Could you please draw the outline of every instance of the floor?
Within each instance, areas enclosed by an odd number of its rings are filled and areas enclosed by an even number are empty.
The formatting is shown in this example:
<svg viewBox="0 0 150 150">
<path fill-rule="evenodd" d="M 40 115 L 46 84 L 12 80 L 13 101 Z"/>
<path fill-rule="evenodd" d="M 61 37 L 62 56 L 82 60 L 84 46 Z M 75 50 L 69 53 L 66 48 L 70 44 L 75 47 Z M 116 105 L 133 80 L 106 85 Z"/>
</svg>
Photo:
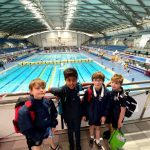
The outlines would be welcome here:
<svg viewBox="0 0 150 150">
<path fill-rule="evenodd" d="M 143 121 L 136 123 L 132 124 L 128 124 L 124 125 L 123 129 L 122 129 L 125 134 L 127 141 L 123 148 L 123 150 L 150 150 L 150 121 Z M 12 137 L 1 139 L 0 140 L 0 150 L 27 150 L 27 146 L 25 140 L 23 136 L 12 136 Z M 89 133 L 87 128 L 81 128 L 81 142 L 82 150 L 96 150 L 97 148 L 94 144 L 93 148 L 90 148 L 88 144 Z M 61 131 L 55 135 L 55 139 L 54 137 L 56 143 L 59 142 L 59 146 L 60 144 L 62 150 L 68 150 L 68 141 L 66 131 Z M 42 146 L 42 150 L 48 150 L 49 148 L 48 141 L 47 142 L 46 140 Z M 106 139 L 102 143 L 102 144 L 105 148 L 105 150 L 109 150 Z M 105 128 L 102 128 L 102 130 L 105 130 Z"/>
</svg>

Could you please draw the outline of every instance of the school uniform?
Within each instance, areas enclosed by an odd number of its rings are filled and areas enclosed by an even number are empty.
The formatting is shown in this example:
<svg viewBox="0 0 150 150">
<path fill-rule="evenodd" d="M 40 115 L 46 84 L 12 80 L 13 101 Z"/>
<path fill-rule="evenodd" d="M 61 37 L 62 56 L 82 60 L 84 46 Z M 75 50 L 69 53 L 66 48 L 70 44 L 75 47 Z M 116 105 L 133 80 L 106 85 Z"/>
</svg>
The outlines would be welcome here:
<svg viewBox="0 0 150 150">
<path fill-rule="evenodd" d="M 111 123 L 113 128 L 117 129 L 118 127 L 118 122 L 121 110 L 121 107 L 125 107 L 126 109 L 126 97 L 124 93 L 123 88 L 121 88 L 121 91 L 111 91 L 110 94 L 110 107 L 111 105 L 109 112 L 108 117 L 107 115 L 106 123 Z"/>
<path fill-rule="evenodd" d="M 62 105 L 62 115 L 66 124 L 67 124 L 68 132 L 68 140 L 69 138 L 70 149 L 74 149 L 74 143 L 73 136 L 73 132 L 75 132 L 76 145 L 77 149 L 81 149 L 80 146 L 80 134 L 81 116 L 81 104 L 79 95 L 79 91 L 83 90 L 82 89 L 82 85 L 78 83 L 74 89 L 71 89 L 65 85 L 60 88 L 51 88 L 51 93 L 55 95 L 56 96 L 60 97 L 60 98 Z"/>
<path fill-rule="evenodd" d="M 32 146 L 38 146 L 42 144 L 43 139 L 48 138 L 50 130 L 50 128 L 55 128 L 58 123 L 56 117 L 57 119 L 57 111 L 52 100 L 48 101 L 47 99 L 43 98 L 41 100 L 37 100 L 32 96 L 30 96 L 29 99 L 31 101 L 32 105 L 32 109 L 35 113 L 35 119 L 36 120 L 32 121 L 29 110 L 28 109 L 25 105 L 20 108 L 18 117 L 18 123 L 21 133 L 26 136 L 27 142 L 29 148 L 30 150 Z"/>
<path fill-rule="evenodd" d="M 83 98 L 83 113 L 82 115 L 87 117 L 88 121 L 89 119 L 89 123 L 90 127 L 92 125 L 100 126 L 101 124 L 100 120 L 102 116 L 105 116 L 106 117 L 108 113 L 109 109 L 109 95 L 108 95 L 109 93 L 107 89 L 106 89 L 104 85 L 102 85 L 101 89 L 98 91 L 97 92 L 93 85 L 91 86 L 90 87 L 91 92 L 92 91 L 90 100 L 88 97 L 90 96 L 88 92 L 88 90 L 86 90 Z"/>
</svg>

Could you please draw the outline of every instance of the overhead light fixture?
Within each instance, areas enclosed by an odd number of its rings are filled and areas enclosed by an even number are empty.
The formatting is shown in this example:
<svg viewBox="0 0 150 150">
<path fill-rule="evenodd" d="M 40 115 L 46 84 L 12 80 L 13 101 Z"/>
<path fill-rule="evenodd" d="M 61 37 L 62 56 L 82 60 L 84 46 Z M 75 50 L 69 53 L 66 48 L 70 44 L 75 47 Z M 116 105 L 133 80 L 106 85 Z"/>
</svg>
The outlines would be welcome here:
<svg viewBox="0 0 150 150">
<path fill-rule="evenodd" d="M 55 27 L 56 30 L 61 30 L 61 27 Z"/>
<path fill-rule="evenodd" d="M 69 30 L 60 30 L 62 31 L 58 30 L 52 30 L 51 33 L 56 32 L 68 32 L 77 33 L 84 34 L 91 37 L 95 35 L 93 34 L 91 34 L 79 31 Z M 35 36 L 39 34 L 45 33 L 49 33 L 49 31 L 41 31 L 43 32 L 38 32 L 27 35 L 23 36 L 23 38 L 28 38 L 32 36 Z M 60 34 L 61 33 L 59 33 L 58 38 Z"/>
<path fill-rule="evenodd" d="M 68 3 L 68 8 L 67 12 L 66 25 L 65 30 L 68 30 L 70 25 L 72 21 L 72 17 L 73 17 L 76 10 L 77 5 L 78 1 L 76 0 L 70 0 Z"/>
<path fill-rule="evenodd" d="M 40 34 L 50 32 L 48 31 L 41 31 L 43 32 L 38 32 L 30 34 L 23 36 L 24 38 L 28 38 L 32 36 L 34 36 Z"/>
<path fill-rule="evenodd" d="M 37 18 L 41 21 L 39 22 L 43 22 L 41 23 L 44 24 L 50 32 L 52 29 L 49 25 L 47 21 L 45 20 L 43 15 L 38 7 L 38 5 L 37 4 L 32 2 L 33 1 L 27 0 L 20 0 L 21 3 L 25 6 L 25 10 L 28 9 L 34 14 L 35 18 Z"/>
</svg>

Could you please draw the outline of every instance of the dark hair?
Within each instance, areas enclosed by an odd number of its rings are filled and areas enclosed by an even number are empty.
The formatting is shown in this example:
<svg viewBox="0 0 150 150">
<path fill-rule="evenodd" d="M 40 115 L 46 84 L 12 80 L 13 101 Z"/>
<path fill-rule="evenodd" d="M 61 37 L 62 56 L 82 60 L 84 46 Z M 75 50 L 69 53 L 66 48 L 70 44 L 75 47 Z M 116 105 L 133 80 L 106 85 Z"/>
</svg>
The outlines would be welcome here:
<svg viewBox="0 0 150 150">
<path fill-rule="evenodd" d="M 77 79 L 78 78 L 78 74 L 75 68 L 68 68 L 64 70 L 64 74 L 65 80 L 69 77 L 75 77 Z"/>
</svg>

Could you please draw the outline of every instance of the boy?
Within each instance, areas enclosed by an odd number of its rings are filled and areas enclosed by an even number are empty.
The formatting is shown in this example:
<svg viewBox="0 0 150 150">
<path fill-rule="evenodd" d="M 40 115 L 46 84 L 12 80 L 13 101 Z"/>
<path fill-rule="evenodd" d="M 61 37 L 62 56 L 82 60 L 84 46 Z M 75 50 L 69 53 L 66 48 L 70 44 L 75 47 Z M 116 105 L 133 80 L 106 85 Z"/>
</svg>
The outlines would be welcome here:
<svg viewBox="0 0 150 150">
<path fill-rule="evenodd" d="M 62 115 L 67 126 L 68 130 L 68 136 L 70 148 L 70 150 L 74 150 L 74 141 L 73 134 L 75 131 L 76 146 L 76 150 L 81 150 L 80 139 L 80 133 L 81 115 L 81 107 L 79 93 L 82 89 L 82 86 L 86 85 L 86 83 L 81 85 L 82 84 L 77 83 L 78 75 L 76 69 L 72 68 L 66 68 L 68 69 L 64 70 L 64 75 L 66 84 L 60 88 L 50 88 L 49 91 L 56 96 L 57 96 L 60 98 L 62 105 Z M 88 83 L 87 84 L 88 86 Z"/>
<path fill-rule="evenodd" d="M 110 93 L 111 97 L 110 95 L 110 100 L 111 106 L 109 114 L 106 120 L 106 123 L 108 123 L 107 127 L 109 128 L 109 133 L 111 133 L 112 133 L 114 129 L 120 129 L 122 127 L 124 118 L 125 117 L 126 107 L 126 97 L 123 90 L 122 86 L 123 82 L 124 79 L 122 75 L 116 74 L 115 73 L 111 79 L 110 86 L 111 84 L 112 90 Z M 110 134 L 109 135 L 107 130 L 104 134 L 104 138 L 109 139 L 110 135 Z M 107 132 L 107 136 L 105 135 Z"/>
<path fill-rule="evenodd" d="M 109 104 L 108 102 L 109 98 L 108 96 L 108 92 L 103 83 L 104 83 L 105 78 L 104 74 L 100 72 L 97 72 L 92 75 L 92 81 L 94 85 L 91 85 L 89 89 L 85 91 L 85 93 L 83 99 L 83 115 L 88 115 L 86 119 L 86 116 L 83 116 L 82 120 L 86 120 L 88 118 L 89 122 L 90 129 L 89 127 L 90 134 L 90 138 L 89 143 L 90 147 L 93 147 L 94 139 L 96 144 L 97 145 L 99 150 L 103 150 L 103 147 L 101 146 L 100 129 L 101 124 L 105 124 L 104 123 L 106 119 L 106 116 L 108 112 L 109 108 Z M 95 132 L 94 134 L 94 130 L 95 128 Z M 88 91 L 90 90 L 91 92 Z"/>
<path fill-rule="evenodd" d="M 56 118 L 57 116 L 57 111 L 52 100 L 49 101 L 44 98 L 46 91 L 45 89 L 46 85 L 45 81 L 42 80 L 38 78 L 39 79 L 32 80 L 30 84 L 29 85 L 30 95 L 29 100 L 30 100 L 32 105 L 31 108 L 35 113 L 35 118 L 33 122 L 31 119 L 31 117 L 29 113 L 30 110 L 24 105 L 19 111 L 19 114 L 18 123 L 21 133 L 25 135 L 27 140 L 27 143 L 29 150 L 33 149 L 31 150 L 40 150 L 41 148 L 40 146 L 45 138 L 52 137 L 52 135 L 55 130 L 56 126 L 58 123 Z M 58 150 L 59 148 L 58 144 L 56 147 L 55 145 L 52 138 L 50 138 L 49 141 L 52 149 Z"/>
</svg>

